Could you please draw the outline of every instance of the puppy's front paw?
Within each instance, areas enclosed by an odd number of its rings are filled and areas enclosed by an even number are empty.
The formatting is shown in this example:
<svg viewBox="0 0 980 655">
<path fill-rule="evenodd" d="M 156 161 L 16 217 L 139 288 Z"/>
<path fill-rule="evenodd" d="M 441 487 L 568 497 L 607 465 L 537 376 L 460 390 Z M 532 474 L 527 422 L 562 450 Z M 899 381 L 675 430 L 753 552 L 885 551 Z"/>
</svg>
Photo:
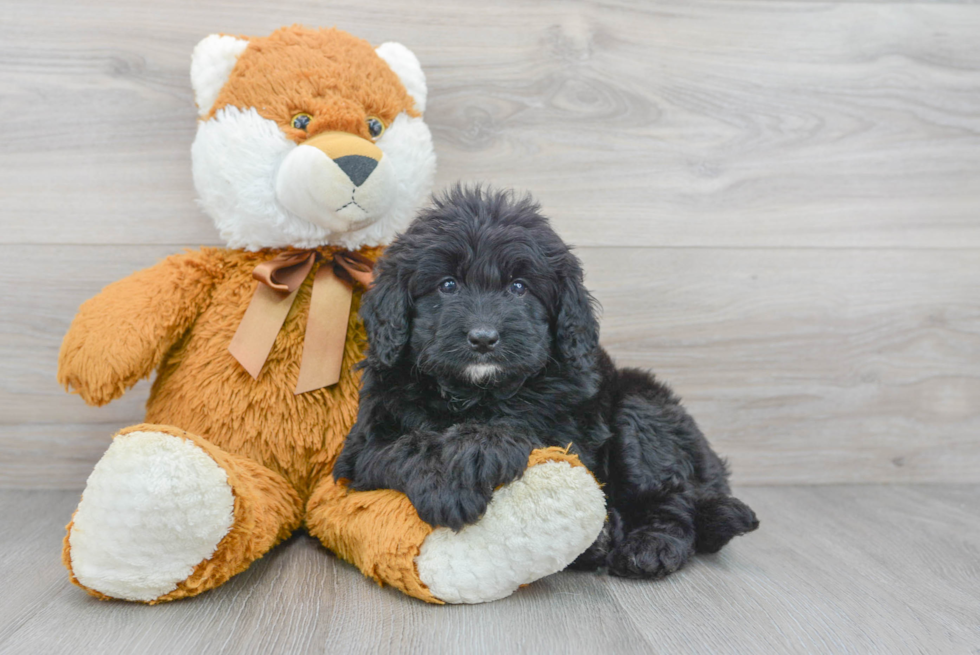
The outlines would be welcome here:
<svg viewBox="0 0 980 655">
<path fill-rule="evenodd" d="M 630 534 L 609 554 L 608 563 L 609 573 L 622 577 L 633 578 L 656 579 L 661 578 L 680 569 L 693 554 L 693 545 L 690 540 L 679 537 L 663 532 L 656 532 L 640 529 Z"/>
<path fill-rule="evenodd" d="M 487 509 L 491 496 L 475 489 L 455 487 L 429 490 L 422 492 L 407 494 L 412 502 L 420 518 L 434 527 L 449 527 L 456 532 L 466 525 L 477 522 Z"/>
<path fill-rule="evenodd" d="M 487 489 L 494 489 L 518 479 L 525 471 L 531 449 L 530 444 L 506 425 L 492 424 L 465 423 L 455 425 L 446 431 L 442 465 L 446 479 L 457 480 L 456 484 Z"/>
</svg>

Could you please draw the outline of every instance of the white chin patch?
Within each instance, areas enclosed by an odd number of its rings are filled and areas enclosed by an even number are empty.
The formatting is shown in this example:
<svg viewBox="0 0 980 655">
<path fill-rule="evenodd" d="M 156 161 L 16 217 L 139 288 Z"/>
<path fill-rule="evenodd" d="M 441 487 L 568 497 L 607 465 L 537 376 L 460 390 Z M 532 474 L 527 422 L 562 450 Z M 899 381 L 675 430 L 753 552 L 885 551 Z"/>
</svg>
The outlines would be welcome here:
<svg viewBox="0 0 980 655">
<path fill-rule="evenodd" d="M 397 191 L 389 160 L 384 156 L 364 182 L 357 187 L 339 166 L 322 151 L 312 146 L 299 145 L 288 154 L 280 166 L 276 181 L 276 196 L 281 205 L 287 210 L 306 221 L 323 227 L 335 234 L 363 228 L 384 216 L 391 206 L 393 197 Z"/>
<path fill-rule="evenodd" d="M 176 589 L 177 585 L 188 578 L 198 564 L 212 556 L 218 544 L 233 525 L 234 499 L 226 474 L 209 455 L 190 441 L 160 432 L 134 432 L 115 438 L 91 474 L 74 518 L 69 538 L 71 565 L 76 578 L 85 586 L 114 598 L 139 601 L 151 601 Z"/>
<path fill-rule="evenodd" d="M 472 383 L 478 383 L 483 382 L 491 378 L 501 370 L 499 366 L 492 364 L 472 364 L 465 369 L 466 375 Z"/>
<path fill-rule="evenodd" d="M 366 245 L 385 245 L 406 227 L 431 190 L 435 171 L 435 159 L 430 132 L 422 119 L 399 114 L 376 143 L 384 154 L 377 167 L 360 186 L 355 186 L 333 161 L 315 147 L 298 145 L 286 138 L 277 124 L 260 116 L 255 109 L 243 110 L 229 106 L 217 111 L 212 119 L 200 122 L 192 150 L 193 172 L 200 205 L 211 216 L 228 247 L 250 250 L 285 247 L 312 248 L 324 245 L 337 245 L 354 250 Z"/>
</svg>

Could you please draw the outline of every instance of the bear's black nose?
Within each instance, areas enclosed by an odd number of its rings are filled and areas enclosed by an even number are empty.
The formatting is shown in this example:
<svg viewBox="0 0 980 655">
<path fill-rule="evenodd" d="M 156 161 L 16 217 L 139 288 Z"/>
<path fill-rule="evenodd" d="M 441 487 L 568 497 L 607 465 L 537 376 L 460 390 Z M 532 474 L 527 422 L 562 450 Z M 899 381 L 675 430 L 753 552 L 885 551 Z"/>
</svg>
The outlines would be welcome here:
<svg viewBox="0 0 980 655">
<path fill-rule="evenodd" d="M 371 174 L 378 164 L 378 161 L 370 157 L 359 155 L 346 155 L 333 160 L 356 186 L 360 186 Z"/>
<path fill-rule="evenodd" d="M 474 328 L 468 334 L 468 340 L 472 348 L 478 352 L 485 353 L 494 349 L 499 340 L 499 335 L 496 330 L 488 328 Z"/>
</svg>

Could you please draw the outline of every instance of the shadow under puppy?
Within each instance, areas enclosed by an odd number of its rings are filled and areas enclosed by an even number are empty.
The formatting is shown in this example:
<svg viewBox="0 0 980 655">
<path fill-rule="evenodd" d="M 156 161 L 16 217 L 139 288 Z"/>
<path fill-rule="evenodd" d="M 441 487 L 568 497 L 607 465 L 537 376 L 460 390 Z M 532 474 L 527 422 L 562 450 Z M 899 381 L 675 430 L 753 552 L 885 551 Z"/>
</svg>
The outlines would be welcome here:
<svg viewBox="0 0 980 655">
<path fill-rule="evenodd" d="M 596 542 L 572 564 L 579 569 L 607 568 L 614 575 L 655 579 L 678 569 L 696 552 L 715 553 L 732 538 L 759 526 L 752 509 L 730 495 L 726 467 L 668 387 L 638 369 L 617 369 L 600 344 L 593 299 L 583 285 L 582 266 L 531 201 L 506 192 L 457 187 L 435 201 L 388 249 L 377 265 L 375 287 L 363 297 L 362 310 L 370 345 L 364 366 L 359 414 L 333 472 L 356 490 L 391 488 L 404 492 L 426 523 L 458 529 L 481 518 L 495 489 L 521 476 L 532 448 L 569 445 L 603 485 L 610 517 Z"/>
</svg>

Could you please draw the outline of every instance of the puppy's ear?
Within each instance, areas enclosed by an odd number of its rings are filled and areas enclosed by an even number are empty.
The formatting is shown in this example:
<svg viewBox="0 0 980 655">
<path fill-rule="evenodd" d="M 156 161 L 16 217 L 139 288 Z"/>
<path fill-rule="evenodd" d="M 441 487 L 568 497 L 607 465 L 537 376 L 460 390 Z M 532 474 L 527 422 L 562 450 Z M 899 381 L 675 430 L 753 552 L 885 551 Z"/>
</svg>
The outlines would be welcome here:
<svg viewBox="0 0 980 655">
<path fill-rule="evenodd" d="M 380 264 L 377 268 L 378 272 L 373 288 L 363 295 L 360 313 L 368 335 L 368 359 L 389 368 L 395 365 L 409 339 L 411 327 L 410 302 L 406 281 L 401 279 L 397 266 Z"/>
<path fill-rule="evenodd" d="M 558 309 L 555 328 L 555 336 L 557 349 L 563 363 L 581 375 L 594 374 L 599 340 L 599 324 L 596 316 L 594 299 L 584 286 L 581 266 L 575 257 L 569 253 L 569 262 L 560 270 L 561 284 L 558 300 Z"/>
</svg>

